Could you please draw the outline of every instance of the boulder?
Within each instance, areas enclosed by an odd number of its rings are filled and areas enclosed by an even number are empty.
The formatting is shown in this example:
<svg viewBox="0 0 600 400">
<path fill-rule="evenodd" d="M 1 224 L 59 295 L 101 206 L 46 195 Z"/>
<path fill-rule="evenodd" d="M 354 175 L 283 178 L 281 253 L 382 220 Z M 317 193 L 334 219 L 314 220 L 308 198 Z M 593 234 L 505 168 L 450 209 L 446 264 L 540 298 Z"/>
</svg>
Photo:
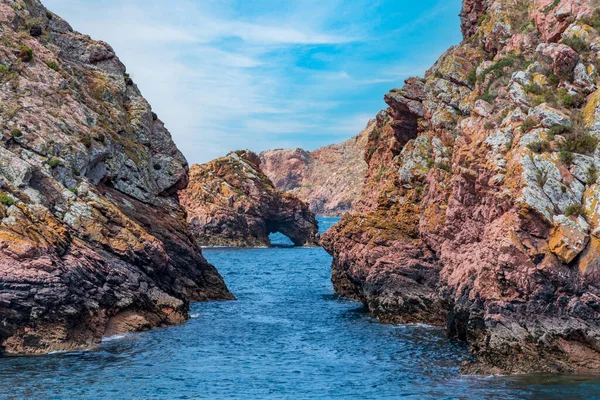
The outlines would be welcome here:
<svg viewBox="0 0 600 400">
<path fill-rule="evenodd" d="M 563 44 L 551 43 L 542 43 L 536 48 L 536 53 L 543 57 L 548 63 L 552 65 L 554 74 L 567 75 L 572 73 L 579 60 L 579 54 L 569 46 Z"/>
<path fill-rule="evenodd" d="M 589 242 L 589 226 L 583 217 L 579 216 L 574 220 L 562 215 L 554 216 L 554 227 L 551 233 L 549 241 L 549 247 L 551 251 L 565 263 L 569 264 L 580 254 Z"/>
</svg>

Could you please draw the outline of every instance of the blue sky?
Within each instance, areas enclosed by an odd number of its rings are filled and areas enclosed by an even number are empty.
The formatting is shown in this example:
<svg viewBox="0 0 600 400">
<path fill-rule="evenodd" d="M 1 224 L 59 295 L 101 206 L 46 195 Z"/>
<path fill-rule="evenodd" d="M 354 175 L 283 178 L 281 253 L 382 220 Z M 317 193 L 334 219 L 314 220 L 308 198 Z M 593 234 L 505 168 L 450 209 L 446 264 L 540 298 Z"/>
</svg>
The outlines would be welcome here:
<svg viewBox="0 0 600 400">
<path fill-rule="evenodd" d="M 176 142 L 191 163 L 205 162 L 233 150 L 247 148 L 258 152 L 270 148 L 300 147 L 310 150 L 347 139 L 361 131 L 369 119 L 385 106 L 382 96 L 392 88 L 399 87 L 408 76 L 421 76 L 448 47 L 460 41 L 459 18 L 461 0 L 429 0 L 411 1 L 389 0 L 168 0 L 42 0 L 49 9 L 65 18 L 75 29 L 111 44 L 150 103 L 171 132 Z"/>
</svg>

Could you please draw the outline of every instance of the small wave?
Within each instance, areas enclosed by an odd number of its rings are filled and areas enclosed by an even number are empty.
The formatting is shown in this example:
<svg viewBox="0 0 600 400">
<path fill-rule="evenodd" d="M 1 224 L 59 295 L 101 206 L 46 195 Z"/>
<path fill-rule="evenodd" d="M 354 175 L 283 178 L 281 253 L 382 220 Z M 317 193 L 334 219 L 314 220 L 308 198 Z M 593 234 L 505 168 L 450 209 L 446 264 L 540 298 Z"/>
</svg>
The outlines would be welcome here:
<svg viewBox="0 0 600 400">
<path fill-rule="evenodd" d="M 125 338 L 128 334 L 124 333 L 126 334 L 118 334 L 109 336 L 102 338 L 102 342 L 108 342 Z"/>
<path fill-rule="evenodd" d="M 217 249 L 234 249 L 238 250 L 257 249 L 266 249 L 270 247 L 266 246 L 259 246 L 245 247 L 225 246 L 201 246 L 201 248 L 206 250 Z"/>
<path fill-rule="evenodd" d="M 46 353 L 49 355 L 63 354 L 68 353 L 74 352 L 80 350 L 56 350 Z"/>
<path fill-rule="evenodd" d="M 423 323 L 407 323 L 403 324 L 395 325 L 395 327 L 403 329 L 406 328 L 421 328 L 434 330 L 438 330 L 442 329 L 442 328 L 427 324 Z"/>
<path fill-rule="evenodd" d="M 47 355 L 69 354 L 75 354 L 84 352 L 88 352 L 94 349 L 94 345 L 85 346 L 81 345 L 83 346 L 78 346 L 69 349 L 55 350 L 48 352 Z"/>
<path fill-rule="evenodd" d="M 192 319 L 200 317 L 200 313 L 191 313 L 190 316 L 191 320 Z"/>
<path fill-rule="evenodd" d="M 491 380 L 498 378 L 509 377 L 508 375 L 498 373 L 498 374 L 481 375 L 475 374 L 460 374 L 456 379 L 460 381 L 468 381 L 473 380 L 477 381 L 478 380 L 482 381 Z M 519 375 L 513 375 L 512 378 L 519 377 Z M 523 376 L 527 376 L 525 375 L 520 375 Z"/>
</svg>

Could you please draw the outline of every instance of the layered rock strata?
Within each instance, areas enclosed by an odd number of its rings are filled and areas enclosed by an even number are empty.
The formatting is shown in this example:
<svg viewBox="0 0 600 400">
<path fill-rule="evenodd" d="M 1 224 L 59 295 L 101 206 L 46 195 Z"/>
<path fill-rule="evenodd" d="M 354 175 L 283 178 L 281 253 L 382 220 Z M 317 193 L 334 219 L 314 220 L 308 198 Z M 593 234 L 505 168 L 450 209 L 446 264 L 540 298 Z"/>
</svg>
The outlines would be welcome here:
<svg viewBox="0 0 600 400">
<path fill-rule="evenodd" d="M 284 190 L 297 196 L 308 204 L 312 212 L 318 215 L 333 216 L 340 216 L 349 211 L 354 201 L 359 197 L 367 167 L 363 155 L 365 150 L 368 134 L 371 130 L 374 122 L 371 121 L 365 130 L 360 134 L 342 143 L 324 147 L 311 152 L 300 149 L 280 149 L 263 152 L 259 155 L 261 159 L 261 168 L 264 172 L 273 182 L 277 189 Z"/>
<path fill-rule="evenodd" d="M 8 0 L 0 3 L 0 209 L 0 342 L 4 354 L 38 354 L 90 345 L 100 341 L 103 336 L 179 323 L 186 319 L 190 300 L 232 299 L 219 273 L 204 259 L 187 226 L 184 212 L 175 193 L 187 185 L 187 162 L 173 142 L 169 133 L 142 95 L 109 45 L 74 31 L 66 21 L 49 11 L 37 0 Z"/>
<path fill-rule="evenodd" d="M 260 169 L 260 158 L 250 151 L 237 151 L 205 164 L 192 166 L 190 170 L 190 184 L 186 189 L 180 192 L 181 200 L 188 213 L 188 221 L 197 242 L 205 246 L 251 247 L 270 246 L 269 234 L 277 232 L 287 235 L 296 246 L 312 246 L 318 244 L 318 227 L 315 217 L 306 204 L 293 195 L 277 190 L 269 179 Z"/>
<path fill-rule="evenodd" d="M 600 14 L 598 1 L 506 0 L 465 0 L 461 14 L 464 42 L 448 50 L 422 78 L 410 78 L 402 89 L 394 89 L 384 97 L 389 107 L 378 115 L 376 125 L 370 133 L 365 158 L 369 166 L 361 197 L 346 216 L 321 239 L 324 246 L 333 256 L 333 280 L 337 293 L 363 301 L 376 316 L 386 322 L 424 322 L 445 327 L 450 336 L 466 340 L 475 360 L 462 366 L 465 373 L 584 372 L 600 370 L 600 222 L 598 169 L 600 165 Z"/>
</svg>

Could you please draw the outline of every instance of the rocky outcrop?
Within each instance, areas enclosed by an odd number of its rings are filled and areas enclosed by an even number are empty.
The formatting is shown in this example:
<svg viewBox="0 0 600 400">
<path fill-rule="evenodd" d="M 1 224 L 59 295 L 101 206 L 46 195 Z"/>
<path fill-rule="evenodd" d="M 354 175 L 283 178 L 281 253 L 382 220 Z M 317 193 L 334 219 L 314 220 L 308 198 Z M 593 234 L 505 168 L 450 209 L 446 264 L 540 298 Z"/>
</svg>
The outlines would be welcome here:
<svg viewBox="0 0 600 400">
<path fill-rule="evenodd" d="M 232 298 L 215 268 L 206 262 L 192 237 L 175 192 L 187 185 L 187 163 L 173 142 L 169 133 L 144 99 L 109 45 L 73 31 L 67 22 L 44 8 L 38 0 L 8 0 L 0 3 L 0 133 L 0 319 L 0 342 L 3 352 L 14 354 L 38 354 L 90 345 L 99 341 L 103 336 L 182 322 L 186 319 L 189 301 Z"/>
<path fill-rule="evenodd" d="M 477 28 L 480 22 L 480 18 L 484 16 L 484 12 L 486 11 L 487 0 L 465 0 L 460 14 L 461 22 L 461 30 L 465 38 L 466 37 L 471 37 L 477 32 Z"/>
<path fill-rule="evenodd" d="M 597 1 L 507 0 L 465 1 L 461 15 L 465 41 L 445 52 L 422 79 L 410 78 L 402 89 L 393 90 L 384 97 L 389 108 L 381 112 L 370 134 L 365 157 L 369 166 L 361 197 L 342 221 L 323 236 L 322 244 L 334 256 L 332 277 L 337 293 L 363 301 L 377 317 L 386 322 L 424 322 L 445 327 L 450 336 L 466 340 L 475 360 L 462 366 L 467 373 L 582 372 L 600 370 L 600 281 L 598 183 L 600 124 L 599 90 L 600 12 Z"/>
<path fill-rule="evenodd" d="M 269 234 L 279 232 L 289 237 L 296 246 L 312 246 L 318 244 L 318 227 L 315 217 L 306 204 L 293 195 L 277 190 L 269 179 L 260 169 L 260 160 L 256 154 L 248 151 L 237 151 L 205 164 L 192 166 L 190 170 L 190 185 L 180 193 L 181 201 L 188 214 L 188 221 L 194 236 L 202 246 L 252 247 L 270 246 Z"/>
<path fill-rule="evenodd" d="M 371 121 L 365 130 L 360 134 L 342 143 L 324 147 L 312 152 L 308 152 L 301 149 L 280 149 L 267 151 L 260 154 L 262 171 L 273 181 L 277 189 L 290 192 L 309 204 L 311 211 L 317 215 L 340 216 L 349 211 L 354 201 L 359 197 L 367 167 L 363 157 L 368 135 L 375 121 Z"/>
</svg>

